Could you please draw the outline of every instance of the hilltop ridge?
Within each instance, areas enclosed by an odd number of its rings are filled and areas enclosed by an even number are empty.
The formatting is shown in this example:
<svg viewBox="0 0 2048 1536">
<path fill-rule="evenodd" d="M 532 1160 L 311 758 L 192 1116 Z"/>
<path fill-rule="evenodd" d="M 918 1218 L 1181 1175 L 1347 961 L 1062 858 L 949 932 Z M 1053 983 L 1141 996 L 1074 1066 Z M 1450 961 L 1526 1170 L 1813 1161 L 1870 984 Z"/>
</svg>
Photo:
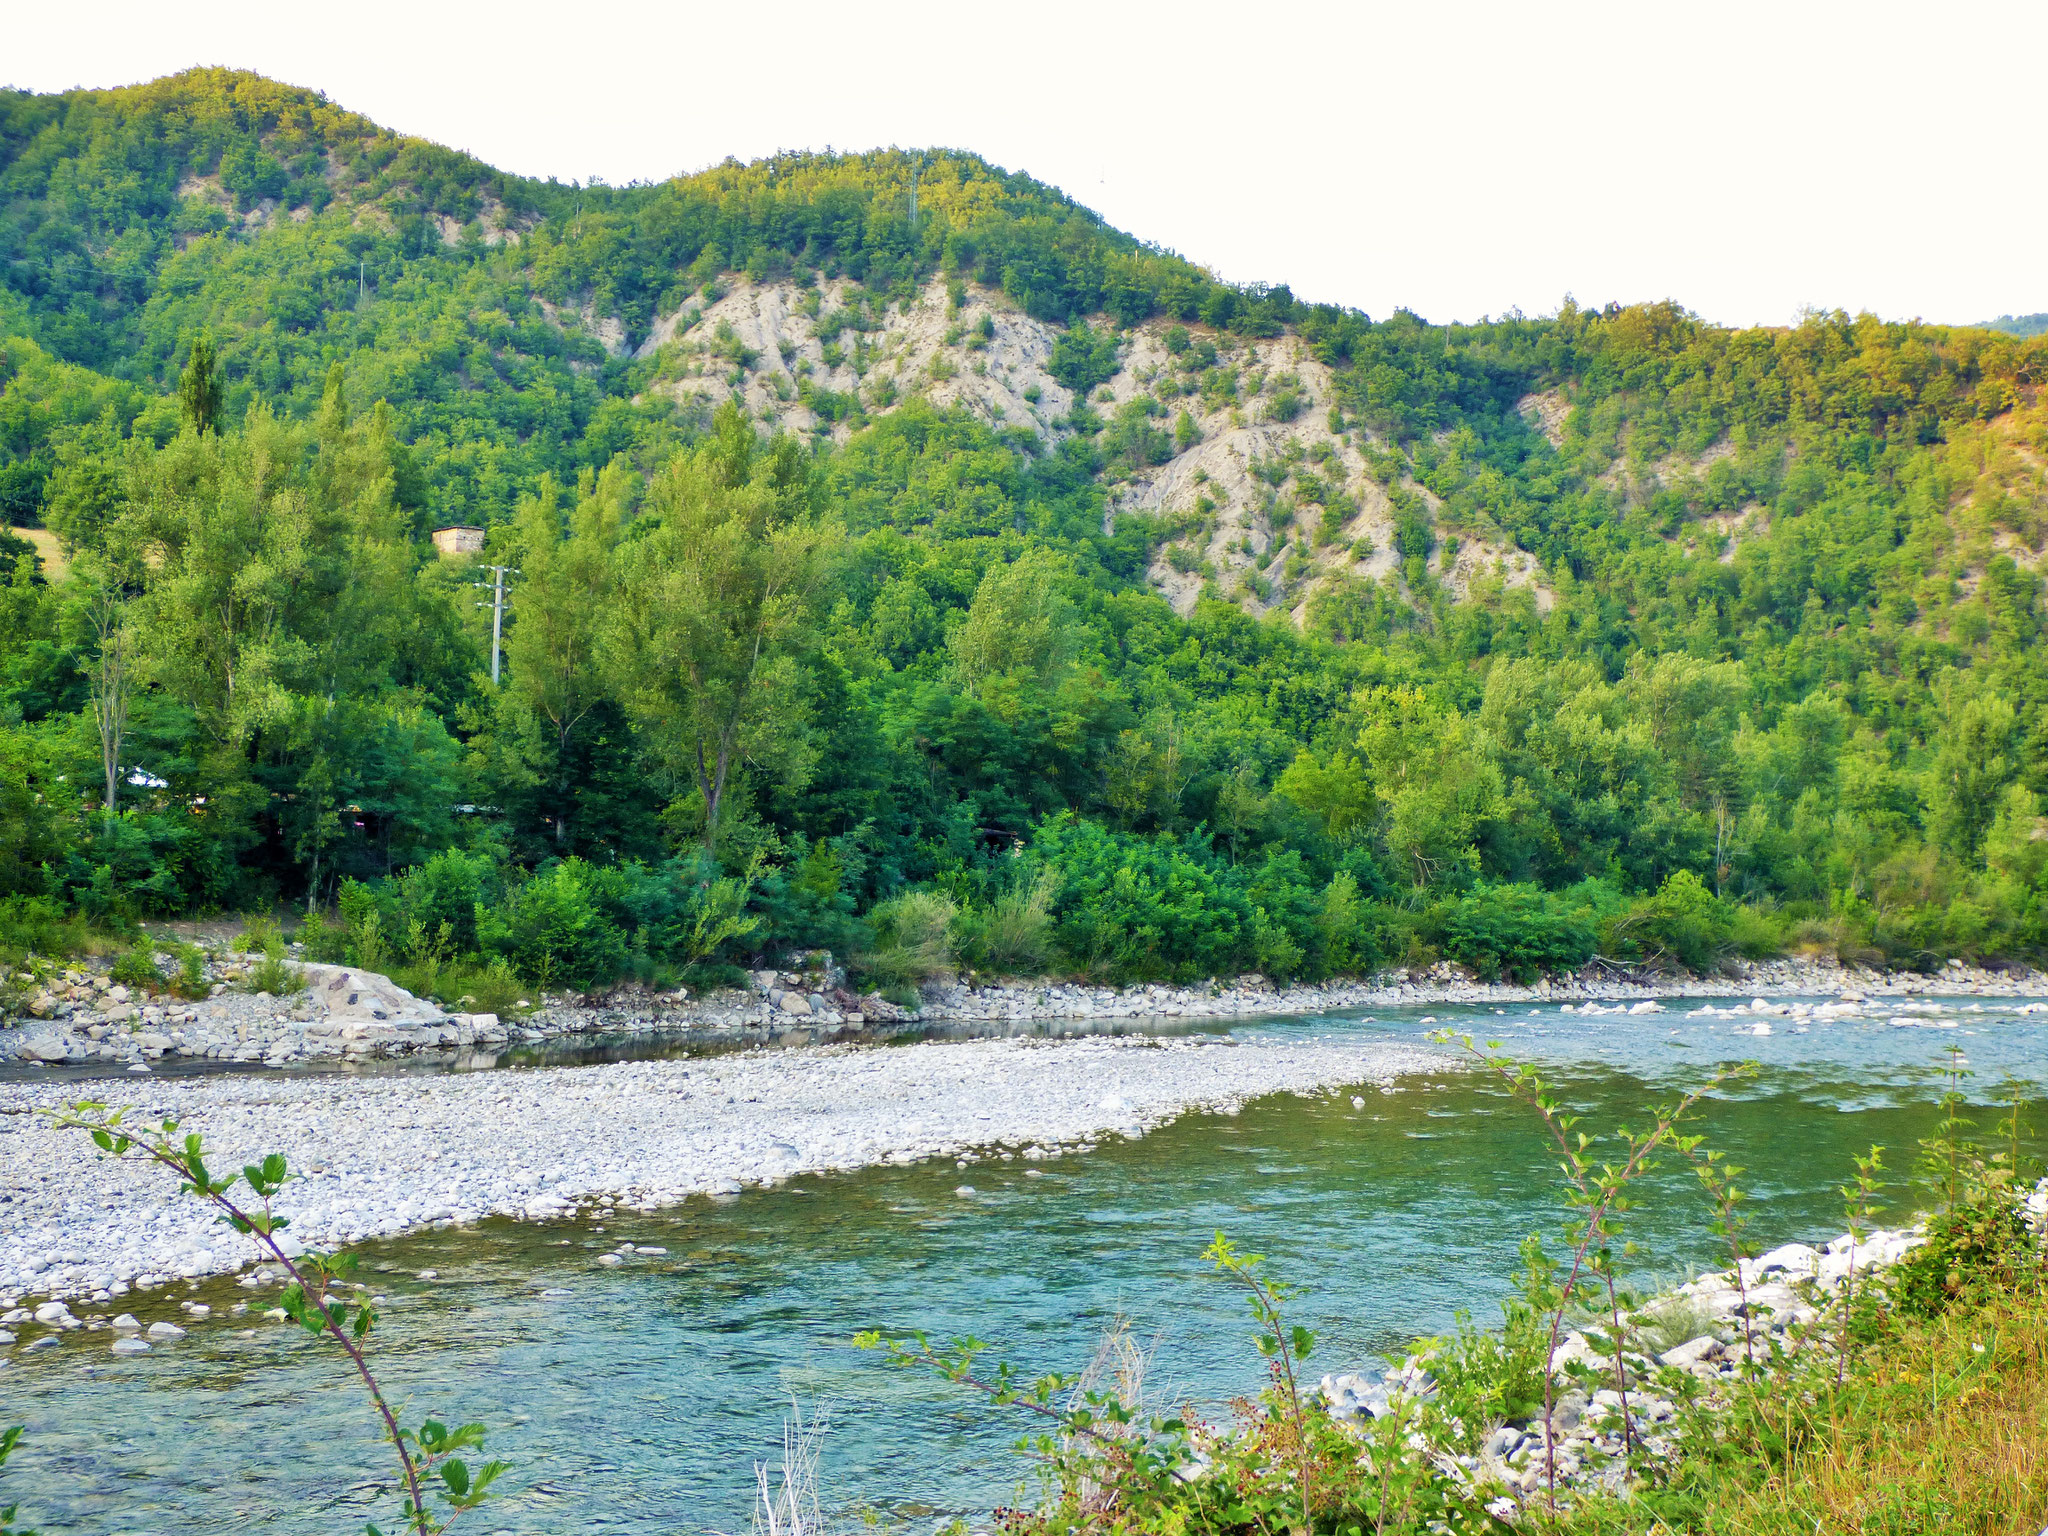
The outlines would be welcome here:
<svg viewBox="0 0 2048 1536">
<path fill-rule="evenodd" d="M 47 434 L 106 414 L 161 436 L 167 387 L 195 333 L 216 335 L 233 413 L 260 401 L 310 415 L 336 358 L 359 396 L 389 400 L 418 457 L 431 519 L 491 523 L 509 516 L 519 487 L 700 431 L 712 404 L 734 397 L 762 424 L 840 442 L 910 399 L 1031 436 L 1038 452 L 1078 438 L 1102 487 L 1104 518 L 1139 513 L 1155 522 L 1147 579 L 1185 614 L 1204 592 L 1343 635 L 1367 611 L 1524 590 L 1548 613 L 1562 563 L 1585 575 L 1565 501 L 1610 495 L 1625 515 L 1668 492 L 1686 503 L 1657 536 L 1722 561 L 1767 526 L 1768 477 L 1734 502 L 1718 489 L 1737 465 L 1737 435 L 1842 431 L 1841 402 L 1860 401 L 1865 431 L 1929 438 L 2031 400 L 2032 351 L 1997 334 L 1818 314 L 1794 330 L 1721 331 L 1667 304 L 1438 327 L 1401 313 L 1383 322 L 1266 287 L 1237 287 L 1111 227 L 1059 191 L 957 151 L 789 154 L 624 188 L 539 182 L 377 126 L 315 94 L 231 70 L 195 70 L 125 90 L 7 96 L 0 105 L 0 231 L 6 258 L 0 329 L 40 348 L 14 365 L 15 388 L 69 398 L 42 406 L 49 429 L 15 434 L 0 491 L 16 521 L 39 520 L 48 474 Z M 2031 515 L 1996 533 L 2023 564 L 2039 557 Z M 1676 442 L 1669 411 L 1642 394 L 1659 372 L 1689 415 Z M 1579 438 L 1568 453 L 1564 427 L 1580 407 L 1604 420 Z"/>
</svg>

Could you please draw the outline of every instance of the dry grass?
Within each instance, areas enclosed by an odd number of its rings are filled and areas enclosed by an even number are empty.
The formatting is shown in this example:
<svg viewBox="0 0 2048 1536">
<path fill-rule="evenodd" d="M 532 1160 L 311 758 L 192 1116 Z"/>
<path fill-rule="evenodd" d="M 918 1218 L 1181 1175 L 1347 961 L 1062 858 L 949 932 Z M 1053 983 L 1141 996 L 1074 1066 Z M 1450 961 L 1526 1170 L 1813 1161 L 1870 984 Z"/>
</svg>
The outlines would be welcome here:
<svg viewBox="0 0 2048 1536">
<path fill-rule="evenodd" d="M 2048 1521 L 2048 1314 L 2037 1299 L 1943 1320 L 1887 1350 L 1874 1370 L 1841 1399 L 1813 1450 L 1795 1459 L 1780 1484 L 1760 1490 L 1747 1502 L 1760 1528 L 1864 1532 L 1968 1532 L 1975 1536 L 2035 1536 Z"/>
<path fill-rule="evenodd" d="M 2048 1523 L 2048 1298 L 2033 1292 L 1926 1324 L 1884 1343 L 1841 1392 L 1764 1392 L 1713 1463 L 1691 1463 L 1666 1492 L 1629 1504 L 1585 1508 L 1565 1528 L 1581 1533 L 1724 1536 L 2037 1536 Z"/>
<path fill-rule="evenodd" d="M 765 1463 L 755 1463 L 756 1501 L 752 1529 L 753 1536 L 828 1536 L 828 1525 L 821 1506 L 818 1462 L 828 1421 L 818 1412 L 807 1423 L 800 1405 L 792 1398 L 789 1414 L 785 1416 L 781 1464 L 778 1472 Z"/>
<path fill-rule="evenodd" d="M 53 585 L 60 583 L 68 576 L 69 564 L 54 533 L 42 528 L 17 527 L 6 529 L 13 535 L 26 541 L 33 546 L 38 557 L 43 577 Z"/>
</svg>

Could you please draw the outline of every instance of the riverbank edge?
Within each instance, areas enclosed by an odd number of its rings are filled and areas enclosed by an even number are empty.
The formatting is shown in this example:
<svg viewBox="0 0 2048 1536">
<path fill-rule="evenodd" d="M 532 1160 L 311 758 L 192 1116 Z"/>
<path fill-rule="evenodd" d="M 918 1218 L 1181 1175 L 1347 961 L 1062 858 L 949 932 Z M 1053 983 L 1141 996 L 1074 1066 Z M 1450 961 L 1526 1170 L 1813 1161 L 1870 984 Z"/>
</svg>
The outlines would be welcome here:
<svg viewBox="0 0 2048 1536">
<path fill-rule="evenodd" d="M 661 1167 L 623 1183 L 613 1168 L 584 1185 L 544 1178 L 515 1193 L 496 1192 L 458 1200 L 411 1200 L 401 1188 L 363 1231 L 297 1222 L 284 1247 L 328 1250 L 495 1218 L 542 1222 L 654 1213 L 701 1196 L 721 1198 L 803 1177 L 859 1172 L 872 1167 L 1049 1159 L 1093 1150 L 1107 1141 L 1136 1139 L 1192 1114 L 1237 1114 L 1245 1104 L 1285 1094 L 1318 1094 L 1366 1084 L 1392 1092 L 1403 1079 L 1458 1070 L 1457 1058 L 1419 1042 L 1327 1043 L 1156 1041 L 937 1042 L 925 1048 L 950 1054 L 927 1069 L 896 1057 L 896 1066 L 915 1074 L 920 1100 L 892 1094 L 860 1112 L 869 1136 L 855 1157 L 805 1158 L 766 1130 L 705 1153 L 693 1167 Z M 125 1263 L 81 1253 L 88 1227 L 109 1228 L 108 1249 L 120 1250 L 124 1216 L 106 1216 L 91 1195 L 86 1228 L 16 1206 L 0 1229 L 0 1313 L 36 1296 L 111 1307 L 130 1292 L 239 1272 L 264 1262 L 253 1242 L 223 1243 L 188 1261 Z M 301 1122 L 307 1105 L 348 1108 L 368 1137 L 373 1112 L 411 1089 L 363 1102 L 398 1080 L 234 1074 L 175 1077 L 148 1082 L 149 1116 L 169 1115 L 201 1130 L 195 1118 L 214 1105 L 268 1104 L 281 1122 Z M 547 1068 L 517 1075 L 528 1113 L 550 1118 L 601 1092 L 614 1120 L 625 1103 L 666 1104 L 683 1081 L 753 1075 L 744 1092 L 758 1090 L 763 1067 L 781 1077 L 781 1063 L 757 1051 L 705 1062 L 647 1061 Z M 1023 1065 L 1022 1088 L 1062 1096 L 1035 1107 L 1030 1124 L 991 1128 L 979 1105 L 962 1102 L 957 1073 L 993 1051 Z M 143 1195 L 155 1255 L 178 1249 L 180 1236 L 212 1230 L 213 1222 L 167 1174 Z M 110 1098 L 104 1089 L 45 1078 L 0 1085 L 0 1115 L 46 1116 L 83 1097 Z M 305 1166 L 291 1134 L 248 1136 L 249 1145 L 209 1146 L 214 1160 L 231 1167 L 241 1157 L 283 1147 Z M 485 1073 L 427 1078 L 457 1097 L 488 1098 L 498 1091 Z M 854 1058 L 849 1072 L 859 1078 L 867 1051 L 824 1046 L 788 1057 L 798 1067 Z M 1142 1051 L 1150 1080 L 1101 1075 L 1112 1053 Z M 762 1112 L 818 1113 L 799 1073 L 787 1085 L 798 1101 Z M 107 1161 L 93 1158 L 81 1131 L 77 1135 L 81 1175 Z M 704 1125 L 690 1119 L 669 1128 L 694 1140 Z M 1223 1062 L 1247 1063 L 1263 1055 L 1269 1064 L 1254 1071 Z M 25 1148 L 16 1158 L 26 1173 L 36 1160 Z M 304 1215 L 289 1199 L 279 1209 L 291 1217 Z"/>
<path fill-rule="evenodd" d="M 909 1011 L 872 996 L 858 998 L 804 973 L 756 973 L 753 994 L 721 994 L 699 1000 L 653 1000 L 625 995 L 579 1004 L 556 1004 L 511 1025 L 544 1037 L 596 1031 L 659 1031 L 795 1045 L 894 1036 L 923 1026 L 967 1023 L 1027 1025 L 1098 1021 L 1221 1020 L 1248 1017 L 1299 1016 L 1361 1009 L 1770 997 L 1850 993 L 1869 998 L 1931 995 L 2012 998 L 2048 997 L 2048 974 L 2037 970 L 1994 970 L 1952 965 L 1932 975 L 1844 966 L 1833 959 L 1796 958 L 1739 963 L 1733 975 L 1709 977 L 1626 977 L 1594 969 L 1528 984 L 1480 981 L 1446 963 L 1415 974 L 1399 969 L 1364 978 L 1276 986 L 1257 974 L 1187 986 L 1150 983 L 1121 988 L 1048 980 L 962 978 L 929 983 L 921 990 L 919 1008 Z"/>
<path fill-rule="evenodd" d="M 1638 1448 L 1653 1463 L 1681 1457 L 1679 1375 L 1698 1383 L 1691 1408 L 1711 1415 L 1728 1411 L 1734 1390 L 1753 1372 L 1774 1380 L 1773 1357 L 1782 1353 L 1777 1375 L 1811 1347 L 1834 1348 L 1846 1283 L 1877 1283 L 1928 1238 L 1929 1216 L 1922 1211 L 1909 1225 L 1841 1234 L 1818 1244 L 1795 1240 L 1657 1292 L 1628 1311 L 1635 1324 L 1675 1319 L 1690 1336 L 1653 1353 L 1625 1347 L 1627 1395 L 1618 1390 L 1612 1351 L 1597 1347 L 1578 1329 L 1565 1332 L 1549 1365 L 1556 1393 L 1548 1431 L 1542 1414 L 1489 1424 L 1477 1454 L 1427 1442 L 1419 1447 L 1480 1497 L 1496 1496 L 1493 1514 L 1509 1519 L 1547 1495 L 1553 1453 L 1559 1492 L 1626 1495 L 1633 1485 L 1621 1419 L 1624 1403 Z M 1363 1425 L 1435 1394 L 1431 1349 L 1423 1348 L 1377 1377 L 1359 1371 L 1324 1374 L 1314 1391 L 1331 1415 L 1363 1436 Z M 2048 1178 L 2039 1179 L 2019 1203 L 2036 1245 L 2048 1244 Z"/>
<path fill-rule="evenodd" d="M 1275 986 L 1257 974 L 1184 986 L 1154 983 L 1117 987 L 1044 979 L 953 977 L 925 984 L 915 1009 L 849 991 L 831 962 L 806 971 L 753 973 L 750 988 L 695 997 L 628 986 L 594 998 L 556 997 L 521 1015 L 447 1013 L 378 974 L 345 967 L 300 967 L 321 984 L 291 997 L 251 994 L 228 983 L 247 975 L 222 956 L 224 977 L 199 1004 L 136 1000 L 98 974 L 49 999 L 48 1017 L 26 1016 L 0 1031 L 0 1062 L 143 1067 L 166 1056 L 266 1067 L 421 1056 L 487 1064 L 516 1046 L 583 1035 L 657 1034 L 707 1049 L 881 1042 L 961 1024 L 994 1034 L 1076 1023 L 1158 1025 L 1388 1008 L 1849 995 L 1872 999 L 1937 995 L 1988 998 L 2048 998 L 2048 972 L 1948 965 L 1933 974 L 1882 971 L 1812 956 L 1735 964 L 1732 974 L 1708 977 L 1636 976 L 1595 968 L 1530 984 L 1480 981 L 1445 963 L 1415 974 L 1399 969 L 1364 978 Z"/>
</svg>

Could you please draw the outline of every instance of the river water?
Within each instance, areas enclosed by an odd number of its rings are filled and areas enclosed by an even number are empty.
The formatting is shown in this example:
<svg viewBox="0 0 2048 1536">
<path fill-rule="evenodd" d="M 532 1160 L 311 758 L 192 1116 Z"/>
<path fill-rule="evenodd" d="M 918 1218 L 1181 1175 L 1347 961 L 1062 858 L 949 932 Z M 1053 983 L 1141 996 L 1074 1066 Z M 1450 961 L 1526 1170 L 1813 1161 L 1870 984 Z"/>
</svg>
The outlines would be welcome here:
<svg viewBox="0 0 2048 1536">
<path fill-rule="evenodd" d="M 1078 1367 L 1119 1317 L 1154 1349 L 1151 1380 L 1161 1398 L 1217 1407 L 1262 1380 L 1241 1298 L 1204 1274 L 1200 1250 L 1220 1229 L 1311 1289 L 1292 1310 L 1320 1336 L 1312 1368 L 1358 1369 L 1468 1310 L 1491 1322 L 1526 1233 L 1558 1229 L 1558 1178 L 1535 1119 L 1477 1074 L 1447 1071 L 1404 1080 L 1394 1091 L 1279 1096 L 1047 1162 L 877 1168 L 609 1222 L 509 1223 L 421 1233 L 360 1249 L 364 1272 L 388 1299 L 372 1358 L 407 1416 L 486 1421 L 493 1451 L 516 1464 L 499 1498 L 460 1527 L 503 1533 L 745 1531 L 755 1461 L 773 1456 L 789 1401 L 829 1420 L 821 1467 L 828 1500 L 853 1524 L 861 1512 L 913 1533 L 1016 1497 L 1028 1469 L 1011 1445 L 1023 1428 L 948 1384 L 891 1369 L 849 1342 L 865 1326 L 993 1340 L 1027 1374 Z M 363 1399 L 325 1344 L 269 1323 L 243 1338 L 228 1306 L 262 1296 L 221 1279 L 198 1288 L 215 1317 L 142 1357 L 112 1357 L 102 1332 L 0 1366 L 0 1420 L 29 1426 L 0 1489 L 45 1534 L 325 1533 L 396 1521 L 385 1452 Z M 2048 1092 L 2048 1016 L 1953 1000 L 1810 1024 L 1694 1016 L 1685 1002 L 1648 1016 L 1450 1009 L 1235 1023 L 1237 1034 L 1414 1039 L 1440 1025 L 1470 1030 L 1540 1062 L 1591 1127 L 1643 1121 L 1645 1108 L 1738 1059 L 1759 1060 L 1760 1075 L 1705 1106 L 1699 1128 L 1748 1170 L 1756 1232 L 1766 1243 L 1836 1234 L 1851 1156 L 1881 1142 L 1898 1177 L 1890 1219 L 1908 1218 L 1916 1141 L 1930 1133 L 1950 1047 L 1967 1063 L 1966 1092 L 1986 1102 L 2006 1074 L 2027 1081 L 2032 1119 Z M 1644 1284 L 1717 1263 L 1692 1175 L 1669 1166 L 1653 1179 L 1632 1226 Z M 594 1258 L 627 1240 L 668 1252 L 603 1269 Z M 141 1316 L 167 1315 L 163 1292 L 123 1299 Z M 1975 1111 L 1986 1134 L 1999 1111 Z"/>
</svg>

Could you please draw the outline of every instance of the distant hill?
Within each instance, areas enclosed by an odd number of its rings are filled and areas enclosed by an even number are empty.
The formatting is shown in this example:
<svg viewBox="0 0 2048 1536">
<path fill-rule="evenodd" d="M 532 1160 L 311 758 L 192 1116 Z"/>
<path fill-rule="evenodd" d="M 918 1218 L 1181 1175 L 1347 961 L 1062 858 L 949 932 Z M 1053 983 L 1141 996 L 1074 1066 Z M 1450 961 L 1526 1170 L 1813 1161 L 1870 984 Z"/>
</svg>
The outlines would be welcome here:
<svg viewBox="0 0 2048 1536">
<path fill-rule="evenodd" d="M 400 492 L 420 522 L 500 523 L 546 473 L 565 482 L 622 454 L 643 466 L 698 430 L 728 397 L 761 423 L 845 446 L 908 404 L 966 414 L 1028 455 L 1057 449 L 1094 482 L 1107 528 L 1128 513 L 1148 519 L 1147 580 L 1185 613 L 1205 594 L 1341 635 L 1363 634 L 1477 592 L 1526 590 L 1547 613 L 1560 580 L 1614 582 L 1649 544 L 1725 562 L 1767 530 L 1796 473 L 1929 447 L 2031 402 L 2018 346 L 2048 315 L 1994 322 L 2015 341 L 1986 344 L 1983 331 L 1817 314 L 1795 329 L 1720 330 L 1667 302 L 1449 327 L 1301 302 L 1287 288 L 1237 287 L 1111 226 L 1058 190 L 960 151 L 793 154 L 625 188 L 533 181 L 383 128 L 314 94 L 238 71 L 198 70 L 125 90 L 0 95 L 0 330 L 13 417 L 0 446 L 0 505 L 17 523 L 44 520 L 55 459 L 96 432 L 163 437 L 176 423 L 168 392 L 194 336 L 210 332 L 223 359 L 231 419 L 259 405 L 310 418 L 337 362 L 353 398 L 388 401 L 411 456 Z M 2044 543 L 2033 490 L 2006 484 L 1989 502 L 2020 509 L 1999 536 L 2030 561 Z"/>
<path fill-rule="evenodd" d="M 1667 303 L 1448 327 L 1300 302 L 1287 288 L 1237 287 L 1109 225 L 1058 190 L 960 151 L 794 154 L 623 189 L 536 181 L 386 130 L 316 95 L 242 72 L 201 69 L 129 89 L 0 97 L 0 334 L 17 402 L 33 399 L 0 449 L 0 506 L 18 522 L 38 521 L 57 443 L 106 422 L 161 437 L 176 420 L 167 393 L 194 335 L 211 332 L 224 362 L 231 418 L 258 404 L 310 417 L 337 361 L 355 398 L 388 400 L 410 452 L 419 521 L 501 522 L 544 473 L 565 481 L 622 453 L 643 462 L 699 429 L 718 399 L 739 398 L 760 421 L 843 442 L 914 400 L 1083 455 L 1113 517 L 1130 510 L 1158 520 L 1150 577 L 1185 611 L 1203 591 L 1263 611 L 1355 629 L 1363 582 L 1405 612 L 1503 580 L 1548 604 L 1558 571 L 1595 577 L 1621 547 L 1646 537 L 1724 556 L 1759 532 L 1796 440 L 1816 432 L 1927 445 L 2024 399 L 2016 354 L 1987 351 L 1979 332 L 1820 314 L 1793 330 L 1722 331 Z"/>
<path fill-rule="evenodd" d="M 2048 313 L 2034 313 L 2020 316 L 2002 315 L 1996 319 L 1982 323 L 1984 328 L 2023 338 L 2028 338 L 2048 333 Z"/>
</svg>

